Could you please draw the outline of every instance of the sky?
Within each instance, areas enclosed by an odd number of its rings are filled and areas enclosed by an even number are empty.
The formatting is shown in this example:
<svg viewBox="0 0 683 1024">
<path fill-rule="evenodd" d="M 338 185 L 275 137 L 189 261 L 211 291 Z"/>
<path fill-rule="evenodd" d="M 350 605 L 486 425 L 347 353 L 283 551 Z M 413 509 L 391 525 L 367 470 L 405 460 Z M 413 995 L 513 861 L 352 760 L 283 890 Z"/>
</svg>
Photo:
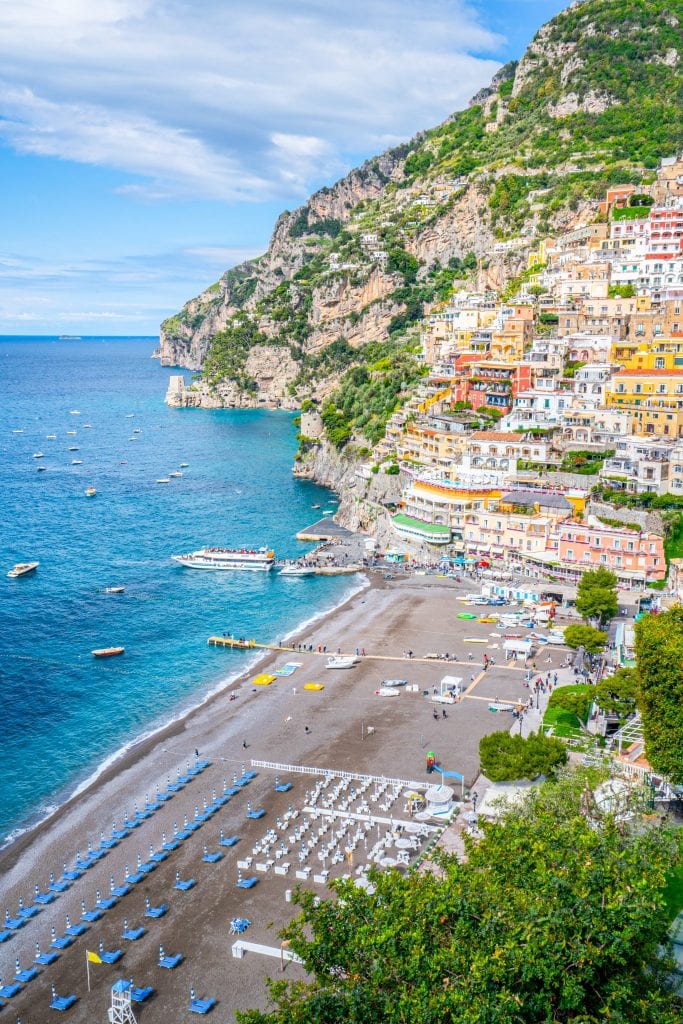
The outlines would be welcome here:
<svg viewBox="0 0 683 1024">
<path fill-rule="evenodd" d="M 23 0 L 0 0 L 0 334 L 156 335 L 161 321 L 239 262 L 264 251 L 279 212 L 302 205 L 312 191 L 339 178 L 363 160 L 438 123 L 463 106 L 506 60 L 520 57 L 538 27 L 566 5 L 566 0 L 281 0 Z"/>
</svg>

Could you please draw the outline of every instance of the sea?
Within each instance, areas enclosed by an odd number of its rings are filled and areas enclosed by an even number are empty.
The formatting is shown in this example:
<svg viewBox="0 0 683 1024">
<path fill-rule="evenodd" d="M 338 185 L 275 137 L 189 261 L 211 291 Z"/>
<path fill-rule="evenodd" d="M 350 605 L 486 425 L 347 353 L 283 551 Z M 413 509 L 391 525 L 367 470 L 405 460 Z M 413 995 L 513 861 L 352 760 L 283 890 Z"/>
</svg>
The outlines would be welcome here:
<svg viewBox="0 0 683 1024">
<path fill-rule="evenodd" d="M 206 545 L 274 548 L 278 558 L 296 558 L 313 546 L 295 540 L 296 532 L 337 506 L 331 491 L 291 476 L 296 430 L 291 413 L 265 410 L 173 410 L 163 404 L 170 371 L 151 357 L 158 339 L 145 337 L 67 339 L 2 337 L 0 341 L 0 678 L 2 735 L 0 745 L 0 843 L 4 844 L 44 817 L 95 776 L 127 746 L 196 706 L 246 668 L 253 654 L 208 647 L 209 635 L 228 632 L 274 642 L 337 605 L 361 585 L 358 577 L 279 578 L 276 573 L 212 572 L 184 569 L 170 558 Z M 37 572 L 12 581 L 4 575 L 16 562 L 39 561 Z M 124 656 L 95 660 L 92 649 L 124 645 Z M 156 481 L 177 470 L 183 474 L 166 485 Z M 125 586 L 124 594 L 104 593 L 111 586 Z"/>
</svg>

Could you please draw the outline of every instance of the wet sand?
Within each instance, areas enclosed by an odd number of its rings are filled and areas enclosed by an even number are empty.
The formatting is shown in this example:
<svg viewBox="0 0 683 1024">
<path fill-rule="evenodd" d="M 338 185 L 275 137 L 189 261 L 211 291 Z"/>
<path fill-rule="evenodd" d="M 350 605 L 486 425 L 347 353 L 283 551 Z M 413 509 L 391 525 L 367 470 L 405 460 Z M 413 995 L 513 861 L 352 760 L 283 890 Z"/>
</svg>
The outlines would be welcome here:
<svg viewBox="0 0 683 1024">
<path fill-rule="evenodd" d="M 99 840 L 150 797 L 199 753 L 213 763 L 0 948 L 0 975 L 6 983 L 14 974 L 15 957 L 26 968 L 34 958 L 36 942 L 46 951 L 52 926 L 63 935 L 67 913 L 73 923 L 80 918 L 82 899 L 91 910 L 97 889 L 108 896 L 111 876 L 120 885 L 126 864 L 131 870 L 179 826 L 246 766 L 252 758 L 418 780 L 425 778 L 425 752 L 433 749 L 444 767 L 462 773 L 468 787 L 478 775 L 478 741 L 485 733 L 510 726 L 509 716 L 489 714 L 486 698 L 527 699 L 521 668 L 504 668 L 490 625 L 455 619 L 465 587 L 434 577 L 412 577 L 385 584 L 381 580 L 311 627 L 307 642 L 348 653 L 364 647 L 368 656 L 352 671 L 326 671 L 324 655 L 283 651 L 266 656 L 256 671 L 298 660 L 303 665 L 291 678 L 279 678 L 271 687 L 255 688 L 245 679 L 127 755 L 89 789 L 0 855 L 0 909 L 15 913 L 20 895 L 29 906 L 35 883 L 46 889 L 50 870 L 61 877 L 63 863 Z M 134 888 L 11 1000 L 11 1009 L 27 1024 L 49 1020 L 50 986 L 79 998 L 67 1017 L 76 1024 L 105 1019 L 112 983 L 121 976 L 155 988 L 155 996 L 134 1011 L 141 1024 L 189 1019 L 189 990 L 219 1000 L 212 1019 L 232 1022 L 235 1009 L 266 1005 L 265 978 L 279 976 L 279 961 L 253 953 L 233 959 L 230 920 L 237 915 L 253 922 L 243 938 L 278 947 L 277 932 L 296 909 L 285 901 L 285 891 L 296 886 L 294 862 L 288 876 L 263 875 L 249 892 L 236 888 L 238 864 L 288 806 L 303 807 L 312 776 L 280 773 L 280 780 L 294 783 L 288 794 L 274 792 L 274 772 L 260 767 L 256 778 Z M 432 704 L 422 696 L 446 674 L 461 676 L 471 695 L 435 721 Z M 85 950 L 96 951 L 102 941 L 106 950 L 122 948 L 125 956 L 116 966 L 90 966 L 92 991 L 87 993 Z M 385 699 L 374 695 L 382 679 L 403 678 L 419 685 L 419 691 Z M 202 862 L 204 846 L 216 851 L 220 829 L 241 839 L 216 865 Z M 160 943 L 167 953 L 183 953 L 183 963 L 174 971 L 164 971 L 157 964 Z M 132 926 L 144 925 L 147 933 L 135 944 L 121 939 L 124 919 Z M 145 897 L 155 906 L 165 901 L 169 911 L 158 921 L 144 919 Z M 460 664 L 420 660 L 426 652 L 457 652 Z M 198 883 L 188 893 L 173 888 L 176 871 Z M 260 822 L 246 819 L 247 802 L 267 812 Z M 480 672 L 484 650 L 499 663 L 487 674 Z M 322 692 L 303 691 L 308 680 L 325 684 Z M 487 638 L 488 645 L 464 643 L 466 635 Z M 229 673 L 233 653 L 217 649 Z M 544 669 L 557 666 L 565 652 L 558 650 Z M 296 977 L 302 970 L 290 963 L 285 976 Z M 407 648 L 415 652 L 412 661 L 401 656 Z"/>
</svg>

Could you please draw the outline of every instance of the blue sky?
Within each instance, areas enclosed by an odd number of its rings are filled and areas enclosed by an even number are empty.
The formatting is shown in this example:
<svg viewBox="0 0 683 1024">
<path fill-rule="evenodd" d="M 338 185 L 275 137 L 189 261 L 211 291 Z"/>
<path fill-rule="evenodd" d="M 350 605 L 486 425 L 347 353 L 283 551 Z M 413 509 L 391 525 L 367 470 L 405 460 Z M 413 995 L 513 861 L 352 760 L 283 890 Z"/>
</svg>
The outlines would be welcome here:
<svg viewBox="0 0 683 1024">
<path fill-rule="evenodd" d="M 156 334 L 160 321 L 236 263 L 265 249 L 278 212 L 300 205 L 312 190 L 335 180 L 365 158 L 460 110 L 503 62 L 520 55 L 539 26 L 566 4 L 552 0 L 281 0 L 51 0 L 24 0 L 0 5 L 0 334 Z"/>
</svg>

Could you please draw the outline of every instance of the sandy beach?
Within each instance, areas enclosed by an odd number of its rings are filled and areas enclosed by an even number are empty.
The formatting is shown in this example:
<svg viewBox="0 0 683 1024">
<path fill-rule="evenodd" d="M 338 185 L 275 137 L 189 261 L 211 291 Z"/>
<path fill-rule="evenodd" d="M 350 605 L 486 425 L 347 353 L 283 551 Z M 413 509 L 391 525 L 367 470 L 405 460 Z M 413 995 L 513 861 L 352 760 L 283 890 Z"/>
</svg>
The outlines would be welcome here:
<svg viewBox="0 0 683 1024">
<path fill-rule="evenodd" d="M 14 976 L 17 957 L 23 969 L 34 960 L 36 943 L 47 950 L 52 927 L 62 936 L 68 914 L 72 924 L 81 918 L 81 900 L 92 910 L 97 890 L 108 896 L 112 877 L 121 885 L 127 865 L 131 872 L 182 823 L 254 759 L 411 779 L 424 779 L 426 751 L 434 750 L 443 767 L 464 774 L 466 788 L 478 775 L 478 741 L 485 733 L 510 726 L 510 717 L 487 711 L 490 699 L 527 701 L 522 668 L 503 667 L 503 656 L 490 625 L 455 618 L 464 606 L 456 600 L 472 586 L 438 578 L 414 576 L 388 583 L 378 580 L 291 642 L 326 646 L 327 654 L 365 649 L 366 655 L 352 671 L 326 671 L 323 654 L 282 651 L 266 654 L 257 671 L 295 661 L 303 663 L 296 673 L 267 687 L 252 688 L 249 675 L 164 732 L 136 748 L 52 818 L 18 840 L 0 855 L 2 907 L 15 914 L 20 896 L 30 906 L 36 883 L 45 891 L 50 870 L 59 879 L 64 862 L 71 867 L 77 850 L 83 853 L 150 798 L 199 754 L 212 763 L 0 947 L 0 975 L 5 983 Z M 237 889 L 237 861 L 246 858 L 276 818 L 305 805 L 312 776 L 281 773 L 280 781 L 293 783 L 290 793 L 276 793 L 274 772 L 259 767 L 257 777 L 161 863 L 11 1000 L 11 1008 L 27 1024 L 48 1020 L 51 985 L 61 994 L 78 996 L 67 1018 L 79 1024 L 105 1018 L 112 983 L 119 977 L 133 978 L 136 986 L 151 985 L 156 994 L 135 1009 L 137 1020 L 150 1024 L 189 1019 L 189 991 L 218 1000 L 212 1019 L 232 1022 L 235 1009 L 265 1005 L 264 977 L 279 975 L 279 961 L 250 952 L 241 960 L 231 956 L 230 920 L 236 916 L 251 920 L 245 939 L 278 946 L 277 931 L 294 911 L 284 893 L 295 886 L 294 865 L 287 876 L 267 872 L 252 890 Z M 446 673 L 462 677 L 468 696 L 435 719 L 433 706 L 425 697 Z M 92 992 L 86 986 L 86 949 L 97 951 L 101 941 L 106 950 L 122 948 L 125 956 L 115 965 L 90 965 Z M 404 678 L 419 687 L 389 700 L 374 694 L 383 679 Z M 217 851 L 220 830 L 241 838 L 216 864 L 201 861 L 205 846 Z M 158 967 L 159 944 L 170 954 L 183 953 L 183 962 L 172 972 Z M 121 939 L 124 921 L 147 930 L 137 943 Z M 167 912 L 159 921 L 144 918 L 146 897 L 154 907 L 166 902 Z M 543 670 L 559 667 L 565 651 L 557 649 L 543 659 Z M 175 873 L 197 880 L 190 892 L 174 890 Z M 227 650 L 216 650 L 228 673 L 239 658 Z M 426 660 L 425 653 L 455 653 L 458 663 Z M 262 820 L 247 820 L 247 803 L 266 812 Z M 497 661 L 494 667 L 482 672 L 484 650 Z M 304 691 L 308 681 L 324 683 L 324 691 Z M 289 964 L 286 975 L 293 978 L 301 969 Z M 464 637 L 479 637 L 487 643 L 467 643 Z"/>
</svg>

